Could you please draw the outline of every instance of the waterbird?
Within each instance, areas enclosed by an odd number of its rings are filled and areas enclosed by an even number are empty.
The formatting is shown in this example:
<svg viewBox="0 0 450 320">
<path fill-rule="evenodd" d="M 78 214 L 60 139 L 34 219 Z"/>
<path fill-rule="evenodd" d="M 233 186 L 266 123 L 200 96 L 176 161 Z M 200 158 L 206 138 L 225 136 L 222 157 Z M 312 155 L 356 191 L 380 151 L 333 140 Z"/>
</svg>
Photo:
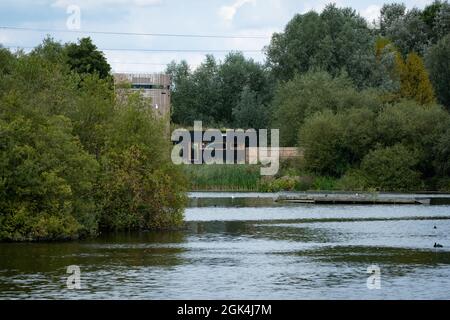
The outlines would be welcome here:
<svg viewBox="0 0 450 320">
<path fill-rule="evenodd" d="M 434 229 L 437 229 L 436 225 L 435 227 L 434 225 Z"/>
<path fill-rule="evenodd" d="M 443 248 L 443 245 L 436 243 L 434 244 L 434 248 Z"/>
</svg>

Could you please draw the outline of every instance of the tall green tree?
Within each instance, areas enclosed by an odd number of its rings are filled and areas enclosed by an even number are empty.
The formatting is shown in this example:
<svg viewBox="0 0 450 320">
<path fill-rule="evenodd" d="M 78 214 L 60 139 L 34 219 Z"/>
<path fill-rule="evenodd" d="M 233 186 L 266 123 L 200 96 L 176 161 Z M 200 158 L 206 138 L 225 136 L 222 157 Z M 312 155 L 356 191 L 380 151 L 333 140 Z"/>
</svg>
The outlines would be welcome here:
<svg viewBox="0 0 450 320">
<path fill-rule="evenodd" d="M 131 96 L 118 107 L 107 130 L 106 147 L 101 159 L 102 169 L 99 192 L 101 196 L 99 201 L 102 209 L 100 224 L 102 229 L 111 230 L 155 230 L 168 229 L 180 227 L 183 221 L 183 214 L 186 201 L 185 188 L 186 182 L 178 169 L 172 163 L 170 157 L 171 144 L 167 136 L 161 133 L 165 131 L 165 124 L 163 120 L 157 118 L 153 110 L 147 109 L 145 100 L 137 93 Z"/>
<path fill-rule="evenodd" d="M 450 34 L 449 34 L 428 50 L 427 54 L 425 59 L 428 71 L 435 90 L 438 101 L 444 105 L 450 112 Z"/>
<path fill-rule="evenodd" d="M 67 62 L 72 70 L 82 75 L 85 74 L 92 74 L 97 73 L 100 78 L 104 79 L 108 77 L 110 73 L 111 68 L 106 59 L 103 52 L 99 51 L 97 47 L 90 38 L 82 38 L 76 43 L 70 43 L 66 46 Z"/>
<path fill-rule="evenodd" d="M 396 68 L 400 81 L 400 91 L 399 93 L 401 98 L 412 99 L 423 105 L 428 105 L 435 102 L 435 96 L 433 87 L 430 80 L 428 72 L 425 67 L 423 60 L 417 53 L 412 53 L 407 56 L 406 62 L 400 55 L 398 55 Z"/>
<path fill-rule="evenodd" d="M 99 229 L 116 230 L 166 229 L 181 226 L 185 201 L 185 182 L 178 168 L 172 165 L 169 157 L 171 145 L 165 134 L 166 124 L 146 107 L 145 99 L 138 93 L 128 99 L 116 99 L 108 78 L 102 80 L 97 72 L 80 74 L 71 70 L 64 59 L 60 59 L 61 46 L 48 39 L 29 54 L 21 53 L 12 55 L 5 51 L 0 51 L 0 58 L 4 63 L 0 72 L 0 241 L 27 241 L 73 239 L 97 234 Z"/>
<path fill-rule="evenodd" d="M 236 106 L 233 110 L 233 122 L 235 127 L 245 129 L 267 129 L 267 125 L 270 121 L 270 109 L 268 105 L 264 103 L 260 95 L 259 95 L 248 87 L 245 87 L 240 96 Z"/>
<path fill-rule="evenodd" d="M 207 56 L 204 62 L 192 72 L 185 61 L 178 64 L 173 63 L 169 65 L 167 71 L 172 77 L 172 99 L 173 109 L 172 120 L 176 123 L 191 126 L 195 120 L 202 120 L 206 126 L 221 127 L 239 125 L 233 115 L 244 105 L 251 106 L 246 102 L 241 103 L 242 95 L 246 88 L 257 96 L 258 104 L 251 104 L 255 106 L 269 105 L 272 98 L 274 85 L 269 70 L 263 65 L 245 57 L 242 53 L 237 52 L 228 54 L 223 62 L 218 61 L 212 56 Z M 268 126 L 267 122 L 264 127 Z"/>
<path fill-rule="evenodd" d="M 304 73 L 310 70 L 319 69 L 326 71 L 335 77 L 345 70 L 358 87 L 364 87 L 372 85 L 373 72 L 376 67 L 374 50 L 373 46 L 375 39 L 365 20 L 350 8 L 339 9 L 334 5 L 328 5 L 322 13 L 310 12 L 303 14 L 297 14 L 287 25 L 283 33 L 275 33 L 267 50 L 268 62 L 278 80 L 286 81 L 292 79 L 296 73 Z"/>
<path fill-rule="evenodd" d="M 417 9 L 411 9 L 405 14 L 392 22 L 392 24 L 386 29 L 386 35 L 394 44 L 402 54 L 404 56 L 412 52 L 423 55 L 430 42 L 431 30 L 422 18 L 422 12 Z"/>
</svg>

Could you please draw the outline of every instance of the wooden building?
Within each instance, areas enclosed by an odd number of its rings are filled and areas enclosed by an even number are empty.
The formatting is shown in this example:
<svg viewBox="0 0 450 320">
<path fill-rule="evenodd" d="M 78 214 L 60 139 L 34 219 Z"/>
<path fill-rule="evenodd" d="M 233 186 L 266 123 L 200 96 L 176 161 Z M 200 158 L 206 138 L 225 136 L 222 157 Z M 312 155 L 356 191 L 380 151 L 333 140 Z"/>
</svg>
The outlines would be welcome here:
<svg viewBox="0 0 450 320">
<path fill-rule="evenodd" d="M 149 98 L 150 107 L 159 113 L 163 117 L 170 117 L 171 109 L 171 101 L 170 92 L 171 80 L 169 75 L 163 74 L 134 74 L 116 73 L 114 76 L 115 85 L 117 94 L 120 95 L 126 94 L 129 90 L 134 91 L 140 91 L 145 98 Z"/>
</svg>

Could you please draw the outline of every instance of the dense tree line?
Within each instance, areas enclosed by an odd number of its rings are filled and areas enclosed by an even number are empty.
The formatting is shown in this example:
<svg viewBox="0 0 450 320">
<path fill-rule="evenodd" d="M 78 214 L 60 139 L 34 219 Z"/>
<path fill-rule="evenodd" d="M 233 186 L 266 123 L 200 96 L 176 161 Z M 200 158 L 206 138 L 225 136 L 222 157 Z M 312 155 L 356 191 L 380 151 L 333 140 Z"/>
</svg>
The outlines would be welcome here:
<svg viewBox="0 0 450 320">
<path fill-rule="evenodd" d="M 110 68 L 102 54 L 89 39 L 64 45 L 47 38 L 44 43 L 28 54 L 20 52 L 14 54 L 0 47 L 0 239 L 13 241 L 69 239 L 95 235 L 104 230 L 164 229 L 179 226 L 182 221 L 183 206 L 185 202 L 184 179 L 172 165 L 169 156 L 171 147 L 164 135 L 165 123 L 156 117 L 139 94 L 131 95 L 126 99 L 117 99 L 111 84 Z"/>
<path fill-rule="evenodd" d="M 259 126 L 266 125 L 270 120 L 270 113 L 269 109 L 273 94 L 274 82 L 268 69 L 262 65 L 244 57 L 242 53 L 230 53 L 223 62 L 219 62 L 212 56 L 207 56 L 204 62 L 193 72 L 185 61 L 177 64 L 173 63 L 168 66 L 167 72 L 172 76 L 173 84 L 172 100 L 173 108 L 172 121 L 178 124 L 189 126 L 193 125 L 194 120 L 202 120 L 206 126 L 219 127 L 232 126 L 246 128 L 264 128 Z"/>
<path fill-rule="evenodd" d="M 448 1 L 436 1 L 422 10 L 415 8 L 408 10 L 404 4 L 396 3 L 387 4 L 382 7 L 378 21 L 367 21 L 351 8 L 340 8 L 329 4 L 323 11 L 295 15 L 282 32 L 274 34 L 270 43 L 265 49 L 267 59 L 264 65 L 246 59 L 239 53 L 230 54 L 223 62 L 217 62 L 210 56 L 197 70 L 191 71 L 186 62 L 171 65 L 168 70 L 173 76 L 173 122 L 190 126 L 194 120 L 205 120 L 208 126 L 219 125 L 249 128 L 280 128 L 283 146 L 299 146 L 305 149 L 305 159 L 299 166 L 302 173 L 331 177 L 337 181 L 341 189 L 370 189 L 393 190 L 434 189 L 450 190 L 449 162 L 450 60 L 450 6 Z"/>
</svg>

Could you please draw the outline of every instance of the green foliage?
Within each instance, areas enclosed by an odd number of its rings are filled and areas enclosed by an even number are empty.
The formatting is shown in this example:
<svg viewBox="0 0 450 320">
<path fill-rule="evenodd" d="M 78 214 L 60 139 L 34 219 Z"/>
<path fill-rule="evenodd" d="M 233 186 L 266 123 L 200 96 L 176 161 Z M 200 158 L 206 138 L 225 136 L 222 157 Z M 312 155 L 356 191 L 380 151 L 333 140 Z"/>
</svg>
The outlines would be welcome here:
<svg viewBox="0 0 450 320">
<path fill-rule="evenodd" d="M 422 19 L 422 12 L 416 8 L 410 10 L 392 22 L 392 24 L 386 29 L 386 36 L 393 41 L 394 44 L 404 56 L 412 52 L 423 55 L 427 47 L 430 35 L 429 29 L 426 23 Z"/>
<path fill-rule="evenodd" d="M 167 73 L 172 76 L 172 102 L 173 108 L 172 121 L 178 124 L 191 126 L 195 120 L 201 120 L 205 125 L 210 127 L 259 125 L 261 122 L 262 128 L 267 128 L 267 113 L 266 108 L 272 97 L 273 87 L 269 71 L 262 65 L 244 57 L 241 52 L 228 54 L 223 62 L 217 62 L 213 56 L 207 56 L 205 60 L 193 73 L 185 61 L 178 64 L 173 63 L 168 66 Z M 248 123 L 248 119 L 237 118 L 233 115 L 247 112 L 246 109 L 256 107 L 251 112 L 258 117 L 258 121 Z"/>
<path fill-rule="evenodd" d="M 397 56 L 396 65 L 396 70 L 400 80 L 400 89 L 399 94 L 401 98 L 410 99 L 414 100 L 421 104 L 431 104 L 435 102 L 434 90 L 427 71 L 421 57 L 415 53 L 409 53 L 405 62 L 400 55 Z"/>
<path fill-rule="evenodd" d="M 107 148 L 101 160 L 102 167 L 101 188 L 100 192 L 103 203 L 102 213 L 100 225 L 105 229 L 122 230 L 151 229 L 167 229 L 180 226 L 183 220 L 183 210 L 187 200 L 184 193 L 186 184 L 178 169 L 170 162 L 170 145 L 167 138 L 160 133 L 166 128 L 163 120 L 158 120 L 152 110 L 147 109 L 145 101 L 138 95 L 132 95 L 125 104 L 117 106 L 116 112 L 107 133 Z"/>
<path fill-rule="evenodd" d="M 430 78 L 432 82 L 435 89 L 438 100 L 450 111 L 450 34 L 442 39 L 435 45 L 429 49 L 426 58 L 426 63 L 428 70 L 430 74 Z"/>
<path fill-rule="evenodd" d="M 405 4 L 401 3 L 392 3 L 388 4 L 384 4 L 380 11 L 380 21 L 379 25 L 381 33 L 383 36 L 387 35 L 393 24 L 404 16 L 406 12 L 406 8 Z"/>
<path fill-rule="evenodd" d="M 415 8 L 407 11 L 405 5 L 396 3 L 390 4 L 385 4 L 381 10 L 380 25 L 380 34 L 390 39 L 399 50 L 404 57 L 408 54 L 414 52 L 420 55 L 424 55 L 431 44 L 434 44 L 450 32 L 450 6 L 448 1 L 440 1 L 438 0 L 427 6 L 422 10 Z"/>
<path fill-rule="evenodd" d="M 314 190 L 321 191 L 332 191 L 336 189 L 336 178 L 327 176 L 318 176 L 314 179 L 313 188 Z"/>
<path fill-rule="evenodd" d="M 450 177 L 450 129 L 448 129 L 439 139 L 438 143 L 434 146 L 434 152 L 436 155 L 434 162 L 437 173 L 440 175 L 438 176 Z"/>
<path fill-rule="evenodd" d="M 413 190 L 422 186 L 420 182 L 422 178 L 434 189 L 432 177 L 448 175 L 448 159 L 450 155 L 447 134 L 450 123 L 450 115 L 439 106 L 435 105 L 424 106 L 412 101 L 404 101 L 393 105 L 388 105 L 377 112 L 366 108 L 349 109 L 335 113 L 329 110 L 317 113 L 307 119 L 301 129 L 299 137 L 300 145 L 305 151 L 304 168 L 318 175 L 341 178 L 337 184 L 337 188 L 345 190 L 361 190 L 379 187 L 384 190 L 392 191 L 401 189 L 401 183 L 405 183 L 404 188 Z M 411 180 L 397 180 L 390 185 L 386 182 L 392 177 L 393 173 L 388 170 L 384 176 L 382 168 L 375 172 L 368 169 L 377 161 L 386 166 L 391 165 L 399 170 L 399 166 L 404 166 L 405 162 L 398 161 L 405 149 L 409 151 L 405 159 L 415 158 L 407 168 L 414 171 Z M 388 162 L 385 158 L 392 157 L 393 163 Z M 385 150 L 377 153 L 373 154 L 375 150 Z M 379 174 L 378 181 L 374 178 Z M 402 173 L 412 173 L 407 170 Z"/>
<path fill-rule="evenodd" d="M 361 170 L 367 181 L 367 186 L 383 191 L 404 191 L 419 190 L 422 188 L 421 173 L 417 169 L 420 159 L 416 152 L 410 150 L 402 145 L 394 145 L 396 146 L 375 149 L 364 158 L 361 164 Z"/>
<path fill-rule="evenodd" d="M 368 191 L 368 186 L 369 184 L 367 178 L 361 170 L 355 169 L 349 169 L 336 183 L 336 189 L 343 191 Z"/>
<path fill-rule="evenodd" d="M 132 95 L 128 101 L 117 101 L 108 79 L 101 79 L 101 75 L 96 71 L 91 74 L 79 74 L 71 71 L 65 61 L 62 47 L 48 39 L 31 53 L 12 55 L 8 51 L 0 50 L 0 59 L 4 62 L 0 71 L 0 240 L 22 241 L 73 239 L 97 234 L 100 229 L 128 230 L 145 229 L 165 229 L 180 226 L 186 201 L 185 190 L 186 183 L 179 170 L 171 164 L 169 157 L 171 146 L 165 134 L 166 125 L 149 110 L 141 97 Z"/>
<path fill-rule="evenodd" d="M 379 98 L 375 92 L 369 91 L 364 91 L 360 92 L 355 88 L 347 77 L 343 76 L 336 78 L 332 78 L 327 72 L 310 72 L 304 75 L 298 75 L 292 80 L 280 86 L 276 92 L 273 104 L 274 116 L 272 127 L 280 129 L 280 143 L 284 146 L 293 146 L 298 144 L 298 130 L 308 117 L 319 111 L 327 110 L 340 111 L 351 108 L 366 106 L 371 109 L 378 109 L 381 103 Z"/>
<path fill-rule="evenodd" d="M 72 70 L 82 75 L 89 74 L 98 74 L 100 78 L 104 79 L 108 77 L 111 69 L 104 56 L 103 52 L 99 51 L 90 38 L 81 38 L 77 44 L 73 43 L 68 44 L 65 49 L 67 57 L 67 62 Z"/>
<path fill-rule="evenodd" d="M 10 74 L 12 70 L 15 63 L 15 58 L 10 52 L 10 51 L 4 48 L 0 45 L 0 75 Z"/>
<path fill-rule="evenodd" d="M 374 123 L 375 113 L 369 109 L 365 108 L 359 109 L 351 109 L 335 114 L 328 110 L 314 114 L 312 117 L 308 118 L 301 130 L 299 137 L 300 145 L 305 151 L 305 157 L 306 169 L 320 175 L 334 176 L 338 177 L 342 175 L 353 165 L 359 163 L 372 146 L 376 137 Z"/>
<path fill-rule="evenodd" d="M 393 146 L 397 144 L 401 144 L 413 150 L 417 150 L 421 161 L 419 166 L 423 176 L 430 177 L 434 175 L 433 160 L 436 156 L 435 147 L 442 136 L 450 125 L 450 115 L 439 106 L 435 105 L 427 106 L 422 106 L 410 101 L 406 101 L 392 106 L 387 106 L 378 116 L 376 120 L 378 142 L 386 146 Z"/>
<path fill-rule="evenodd" d="M 314 12 L 309 12 L 305 14 L 297 14 L 287 25 L 283 33 L 276 33 L 267 49 L 267 56 L 269 64 L 273 70 L 276 79 L 286 81 L 293 79 L 297 73 L 302 74 L 311 70 L 321 69 L 328 72 L 333 76 L 338 76 L 344 69 L 359 88 L 370 86 L 374 83 L 375 72 L 377 67 L 373 47 L 374 37 L 365 20 L 349 8 L 340 9 L 334 5 L 328 5 L 321 14 Z"/>
<path fill-rule="evenodd" d="M 260 167 L 255 165 L 188 165 L 183 166 L 183 170 L 191 184 L 191 189 L 204 191 L 211 190 L 238 191 L 253 191 L 257 190 L 258 185 L 260 178 Z"/>
<path fill-rule="evenodd" d="M 0 240 L 53 240 L 65 238 L 74 238 L 80 235 L 90 235 L 95 234 L 97 230 L 94 195 L 95 178 L 98 166 L 94 159 L 83 150 L 81 145 L 77 139 L 71 135 L 70 120 L 61 116 L 56 116 L 45 119 L 28 119 L 18 115 L 14 115 L 13 119 L 8 121 L 0 120 L 0 128 L 1 171 L 2 189 L 0 195 Z"/>
<path fill-rule="evenodd" d="M 435 35 L 434 39 L 435 41 L 436 42 L 450 33 L 450 5 L 447 0 L 441 3 L 440 9 L 436 16 L 433 31 Z"/>
<path fill-rule="evenodd" d="M 263 180 L 259 183 L 258 190 L 261 192 L 272 192 L 291 191 L 295 191 L 301 188 L 301 184 L 300 180 L 294 177 L 292 177 L 286 176 L 281 178 L 275 179 L 266 179 L 268 180 L 261 179 Z"/>
<path fill-rule="evenodd" d="M 262 129 L 267 128 L 267 124 L 270 122 L 269 119 L 270 114 L 268 105 L 266 106 L 257 92 L 253 91 L 247 87 L 245 87 L 241 94 L 240 100 L 238 102 L 235 109 L 233 109 L 233 121 L 236 127 L 244 129 Z"/>
</svg>

